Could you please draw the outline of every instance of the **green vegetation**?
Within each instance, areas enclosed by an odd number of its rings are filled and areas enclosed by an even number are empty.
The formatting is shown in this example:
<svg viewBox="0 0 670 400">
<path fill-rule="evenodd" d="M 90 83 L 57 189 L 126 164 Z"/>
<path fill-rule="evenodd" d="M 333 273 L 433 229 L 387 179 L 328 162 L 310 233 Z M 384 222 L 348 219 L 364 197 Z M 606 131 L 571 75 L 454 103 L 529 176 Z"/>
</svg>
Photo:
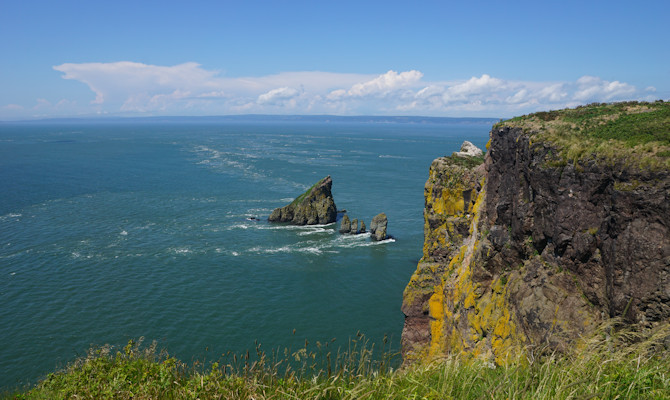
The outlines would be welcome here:
<svg viewBox="0 0 670 400">
<path fill-rule="evenodd" d="M 311 192 L 314 188 L 321 184 L 326 178 L 321 179 L 321 180 L 314 184 L 302 194 L 295 199 L 294 199 L 290 205 L 297 205 L 301 203 Z"/>
<path fill-rule="evenodd" d="M 454 155 L 447 157 L 449 164 L 462 166 L 470 169 L 476 167 L 480 165 L 484 162 L 485 155 L 479 156 L 470 156 L 462 157 Z"/>
<path fill-rule="evenodd" d="M 514 118 L 498 123 L 495 127 L 509 126 L 521 128 L 532 136 L 532 141 L 547 141 L 553 144 L 559 152 L 554 160 L 550 160 L 551 165 L 565 165 L 566 161 L 579 162 L 593 159 L 613 163 L 620 162 L 642 168 L 659 169 L 670 169 L 670 103 L 659 101 L 651 103 L 643 102 L 597 103 L 570 109 L 541 112 Z"/>
<path fill-rule="evenodd" d="M 91 350 L 87 356 L 74 362 L 63 371 L 53 373 L 31 390 L 13 395 L 18 399 L 76 398 L 81 399 L 405 399 L 616 399 L 670 399 L 670 352 L 664 345 L 670 334 L 669 325 L 642 333 L 627 329 L 615 329 L 614 323 L 605 326 L 592 338 L 565 354 L 528 355 L 507 366 L 497 367 L 488 362 L 453 356 L 431 363 L 414 365 L 394 371 L 387 356 L 375 362 L 367 342 L 359 336 L 346 351 L 333 354 L 327 345 L 317 344 L 317 351 L 309 351 L 308 346 L 295 352 L 288 351 L 268 357 L 258 347 L 256 357 L 245 356 L 204 366 L 187 367 L 164 352 L 157 352 L 155 344 L 142 348 L 139 343 L 130 343 L 121 351 L 114 352 L 109 346 Z"/>
</svg>

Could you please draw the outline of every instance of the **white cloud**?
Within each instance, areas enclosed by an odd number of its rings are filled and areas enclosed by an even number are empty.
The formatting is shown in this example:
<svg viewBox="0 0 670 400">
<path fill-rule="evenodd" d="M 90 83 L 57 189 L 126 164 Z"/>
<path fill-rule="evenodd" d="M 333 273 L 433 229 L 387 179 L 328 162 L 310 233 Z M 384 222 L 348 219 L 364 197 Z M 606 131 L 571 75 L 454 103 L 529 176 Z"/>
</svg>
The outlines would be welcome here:
<svg viewBox="0 0 670 400">
<path fill-rule="evenodd" d="M 577 80 L 577 91 L 574 96 L 574 99 L 580 101 L 607 101 L 618 98 L 624 98 L 633 94 L 636 92 L 636 88 L 631 85 L 617 81 L 609 82 L 593 76 L 584 76 Z"/>
<path fill-rule="evenodd" d="M 371 80 L 353 85 L 347 93 L 348 95 L 361 97 L 373 95 L 384 95 L 396 89 L 409 86 L 418 82 L 423 76 L 421 72 L 414 70 L 398 73 L 390 69 L 388 72 L 377 77 Z"/>
<path fill-rule="evenodd" d="M 272 104 L 274 105 L 283 103 L 294 98 L 299 95 L 299 91 L 293 88 L 287 87 L 280 88 L 274 89 L 266 93 L 259 95 L 257 101 L 260 104 Z"/>
<path fill-rule="evenodd" d="M 448 92 L 452 95 L 459 96 L 465 96 L 484 93 L 490 93 L 505 89 L 507 85 L 506 82 L 500 79 L 494 78 L 484 73 L 480 78 L 473 77 L 468 80 L 467 81 L 450 87 Z"/>
<path fill-rule="evenodd" d="M 175 90 L 188 91 L 195 89 L 200 90 L 213 89 L 220 85 L 215 78 L 217 71 L 208 71 L 201 68 L 199 64 L 190 62 L 173 66 L 160 66 L 131 62 L 117 62 L 113 63 L 86 63 L 78 64 L 68 63 L 52 67 L 56 70 L 64 73 L 63 79 L 78 80 L 88 85 L 91 90 L 96 94 L 93 104 L 100 104 L 117 101 L 128 94 L 137 94 L 137 92 L 158 92 L 167 90 L 171 92 Z"/>
<path fill-rule="evenodd" d="M 541 87 L 537 92 L 537 98 L 553 103 L 559 102 L 563 100 L 568 97 L 568 92 L 566 91 L 563 83 L 556 84 L 550 84 L 546 86 Z"/>
<path fill-rule="evenodd" d="M 338 73 L 315 71 L 295 71 L 257 77 L 228 77 L 215 70 L 208 70 L 193 62 L 170 66 L 161 66 L 130 62 L 63 64 L 52 68 L 63 73 L 63 78 L 84 82 L 94 94 L 88 112 L 131 112 L 186 115 L 193 114 L 276 113 L 404 114 L 450 116 L 509 116 L 545 109 L 554 109 L 596 101 L 613 101 L 635 99 L 647 99 L 654 91 L 653 86 L 642 90 L 625 82 L 604 80 L 598 77 L 585 76 L 573 81 L 552 82 L 507 80 L 487 74 L 454 81 L 426 81 L 423 73 L 417 70 L 401 71 L 390 70 L 379 75 Z M 50 107 L 55 109 L 56 105 L 41 103 L 37 105 L 42 113 Z M 68 107 L 67 102 L 57 106 Z"/>
</svg>

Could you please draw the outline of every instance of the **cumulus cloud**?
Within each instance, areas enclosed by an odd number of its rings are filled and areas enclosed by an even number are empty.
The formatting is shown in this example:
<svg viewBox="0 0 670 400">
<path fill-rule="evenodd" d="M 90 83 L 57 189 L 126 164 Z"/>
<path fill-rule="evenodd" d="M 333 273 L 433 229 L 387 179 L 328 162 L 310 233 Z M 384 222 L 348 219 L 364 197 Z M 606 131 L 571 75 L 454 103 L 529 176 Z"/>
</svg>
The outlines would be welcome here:
<svg viewBox="0 0 670 400">
<path fill-rule="evenodd" d="M 610 99 L 619 98 L 631 95 L 636 92 L 636 88 L 631 85 L 617 81 L 609 82 L 593 76 L 584 76 L 577 80 L 576 84 L 577 88 L 577 91 L 574 96 L 575 100 L 582 101 L 609 101 Z"/>
<path fill-rule="evenodd" d="M 172 66 L 159 66 L 126 61 L 110 63 L 70 63 L 53 66 L 55 70 L 63 73 L 63 78 L 78 81 L 87 85 L 94 94 L 88 106 L 98 112 L 123 112 L 193 114 L 274 113 L 399 114 L 462 116 L 510 116 L 545 109 L 553 109 L 596 101 L 612 101 L 648 98 L 655 90 L 652 86 L 641 90 L 625 82 L 604 80 L 593 76 L 584 76 L 574 81 L 512 81 L 486 74 L 453 81 L 426 81 L 423 73 L 417 70 L 399 71 L 390 70 L 377 75 L 361 74 L 348 74 L 314 71 L 295 71 L 257 77 L 229 77 L 216 70 L 209 70 L 196 63 L 191 62 Z M 43 110 L 57 105 L 39 103 L 39 108 Z"/>
<path fill-rule="evenodd" d="M 116 62 L 112 63 L 68 63 L 54 66 L 53 69 L 64 73 L 63 79 L 71 79 L 86 83 L 96 96 L 92 103 L 99 104 L 116 101 L 129 94 L 136 95 L 138 91 L 147 93 L 180 90 L 180 91 L 203 90 L 218 88 L 221 84 L 216 80 L 217 71 L 208 71 L 201 68 L 199 64 L 191 62 L 172 66 L 159 66 L 133 62 Z"/>
<path fill-rule="evenodd" d="M 462 83 L 451 86 L 448 91 L 450 95 L 463 97 L 478 94 L 496 92 L 505 89 L 508 85 L 506 82 L 500 79 L 494 78 L 484 73 L 480 78 L 473 77 Z"/>
<path fill-rule="evenodd" d="M 585 76 L 573 82 L 553 82 L 509 81 L 484 74 L 479 77 L 473 77 L 464 81 L 429 85 L 417 91 L 412 102 L 400 105 L 398 109 L 406 112 L 423 110 L 429 112 L 443 111 L 457 115 L 459 111 L 463 114 L 484 113 L 492 116 L 494 111 L 499 115 L 508 116 L 540 110 L 563 108 L 596 101 L 617 101 L 635 99 L 648 100 L 653 90 L 640 90 L 629 84 L 616 81 L 607 81 L 597 77 Z"/>
<path fill-rule="evenodd" d="M 272 104 L 274 105 L 283 103 L 294 98 L 299 95 L 299 91 L 296 89 L 288 87 L 284 87 L 280 88 L 274 89 L 266 93 L 259 95 L 257 101 L 260 104 Z"/>
<path fill-rule="evenodd" d="M 353 85 L 347 93 L 347 95 L 361 97 L 373 95 L 384 95 L 396 89 L 409 86 L 419 81 L 423 75 L 420 71 L 413 70 L 399 73 L 390 69 L 388 72 L 377 77 L 371 80 Z"/>
</svg>

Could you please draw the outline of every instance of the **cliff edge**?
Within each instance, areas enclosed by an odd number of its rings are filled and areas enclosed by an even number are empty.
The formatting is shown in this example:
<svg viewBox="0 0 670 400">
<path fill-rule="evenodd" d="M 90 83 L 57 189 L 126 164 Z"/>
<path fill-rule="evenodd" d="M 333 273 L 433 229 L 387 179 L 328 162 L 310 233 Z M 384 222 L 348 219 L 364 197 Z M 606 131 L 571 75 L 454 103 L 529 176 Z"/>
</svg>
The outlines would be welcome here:
<svg viewBox="0 0 670 400">
<path fill-rule="evenodd" d="M 424 236 L 423 255 L 404 292 L 402 310 L 406 317 L 402 335 L 402 353 L 406 361 L 438 357 L 455 351 L 503 364 L 512 355 L 537 348 L 560 351 L 594 330 L 603 320 L 616 317 L 625 321 L 650 326 L 670 320 L 670 106 L 669 102 L 597 104 L 565 110 L 537 113 L 501 122 L 493 127 L 486 157 L 440 157 L 432 163 L 425 187 Z"/>
</svg>

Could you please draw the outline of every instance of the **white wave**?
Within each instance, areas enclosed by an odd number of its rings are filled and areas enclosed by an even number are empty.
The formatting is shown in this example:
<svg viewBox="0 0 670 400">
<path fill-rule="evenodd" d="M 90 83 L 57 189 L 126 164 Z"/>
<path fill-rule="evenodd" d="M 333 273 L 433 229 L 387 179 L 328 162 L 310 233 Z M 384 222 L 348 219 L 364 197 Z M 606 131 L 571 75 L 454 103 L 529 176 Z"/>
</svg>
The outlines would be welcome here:
<svg viewBox="0 0 670 400">
<path fill-rule="evenodd" d="M 339 237 L 334 242 L 337 247 L 346 248 L 365 247 L 381 245 L 395 242 L 395 239 L 391 238 L 380 241 L 375 241 L 369 240 L 370 236 L 371 236 L 369 232 L 361 234 L 353 235 L 343 235 Z"/>
<path fill-rule="evenodd" d="M 344 234 L 339 236 L 335 241 L 338 242 L 350 242 L 361 241 L 365 240 L 371 236 L 372 235 L 368 232 L 364 232 L 366 233 L 356 234 L 355 235 L 349 234 Z"/>
<path fill-rule="evenodd" d="M 171 248 L 170 250 L 175 253 L 178 254 L 188 254 L 194 252 L 188 248 Z"/>
<path fill-rule="evenodd" d="M 308 230 L 301 232 L 298 233 L 299 236 L 303 236 L 326 233 L 327 234 L 334 234 L 336 230 L 330 229 L 320 228 L 316 228 L 314 229 Z"/>
<path fill-rule="evenodd" d="M 373 241 L 366 244 L 366 246 L 372 246 L 381 245 L 385 244 L 392 243 L 396 242 L 396 240 L 392 238 L 391 238 L 380 241 Z"/>
<path fill-rule="evenodd" d="M 128 234 L 128 232 L 124 230 L 123 229 L 120 233 L 121 236 L 127 236 Z"/>
<path fill-rule="evenodd" d="M 326 228 L 334 225 L 336 223 L 332 223 L 328 224 L 303 225 L 259 225 L 257 229 L 266 230 L 290 230 L 309 231 L 314 230 L 318 228 Z"/>
<path fill-rule="evenodd" d="M 0 220 L 4 221 L 5 220 L 14 218 L 18 218 L 22 217 L 22 214 L 20 213 L 10 213 L 3 216 L 0 216 Z"/>
<path fill-rule="evenodd" d="M 271 211 L 274 209 L 268 208 L 252 208 L 247 210 L 247 213 L 266 213 Z"/>
<path fill-rule="evenodd" d="M 268 248 L 256 247 L 249 249 L 250 252 L 259 253 L 271 253 L 269 254 L 284 252 L 290 252 L 294 250 L 289 246 L 282 246 L 284 247 L 274 248 Z"/>
<path fill-rule="evenodd" d="M 306 243 L 295 245 L 288 245 L 279 247 L 271 248 L 264 248 L 259 246 L 251 248 L 247 251 L 250 252 L 259 254 L 263 253 L 267 254 L 286 253 L 293 253 L 297 252 L 302 253 L 316 254 L 320 254 L 324 253 L 324 246 L 316 245 L 311 241 Z"/>
<path fill-rule="evenodd" d="M 318 247 L 305 247 L 303 248 L 298 248 L 297 250 L 301 252 L 304 252 L 314 254 L 321 254 L 324 252 Z"/>
<path fill-rule="evenodd" d="M 302 226 L 300 227 L 308 229 L 313 228 L 324 228 L 332 226 L 336 224 L 336 222 L 331 222 L 333 223 L 323 224 L 319 224 L 307 225 Z"/>
<path fill-rule="evenodd" d="M 251 226 L 247 224 L 236 224 L 236 225 L 229 226 L 227 230 L 240 229 L 245 229 L 245 230 L 249 228 Z"/>
<path fill-rule="evenodd" d="M 407 159 L 409 158 L 404 156 L 386 155 L 379 155 L 379 158 L 399 159 Z"/>
</svg>

